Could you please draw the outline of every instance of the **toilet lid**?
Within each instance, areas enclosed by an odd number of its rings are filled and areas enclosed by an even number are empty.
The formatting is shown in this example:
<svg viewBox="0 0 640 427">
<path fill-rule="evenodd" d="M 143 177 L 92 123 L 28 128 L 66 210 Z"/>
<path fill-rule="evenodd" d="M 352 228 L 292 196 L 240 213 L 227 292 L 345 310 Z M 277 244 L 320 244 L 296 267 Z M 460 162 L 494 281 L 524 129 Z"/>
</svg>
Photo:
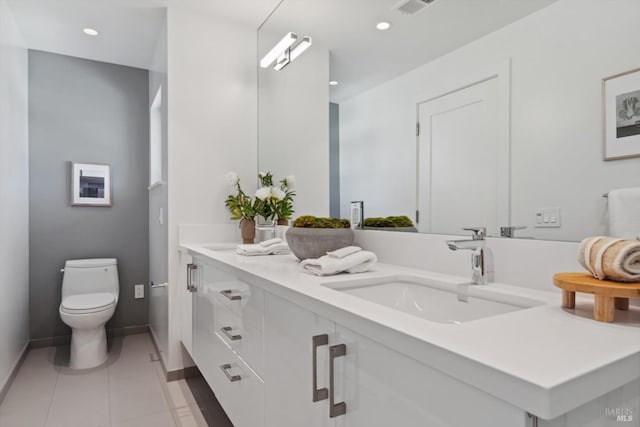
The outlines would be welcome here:
<svg viewBox="0 0 640 427">
<path fill-rule="evenodd" d="M 98 311 L 105 309 L 114 304 L 115 300 L 114 296 L 109 293 L 88 293 L 86 294 L 81 294 L 71 295 L 63 299 L 61 306 L 66 311 L 85 311 L 89 310 L 94 311 Z"/>
</svg>

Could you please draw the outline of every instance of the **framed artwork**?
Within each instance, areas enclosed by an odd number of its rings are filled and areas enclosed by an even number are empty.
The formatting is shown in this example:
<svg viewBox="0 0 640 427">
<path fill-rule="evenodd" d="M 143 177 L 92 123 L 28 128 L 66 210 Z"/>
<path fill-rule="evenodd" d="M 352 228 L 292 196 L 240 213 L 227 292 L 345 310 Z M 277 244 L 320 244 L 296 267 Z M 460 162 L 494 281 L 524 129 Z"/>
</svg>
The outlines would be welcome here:
<svg viewBox="0 0 640 427">
<path fill-rule="evenodd" d="M 112 206 L 111 177 L 111 170 L 110 165 L 106 164 L 80 163 L 71 162 L 71 206 L 85 206 L 108 207 Z"/>
<path fill-rule="evenodd" d="M 614 160 L 640 156 L 640 68 L 607 77 L 602 80 L 603 118 L 603 152 L 604 160 Z"/>
</svg>

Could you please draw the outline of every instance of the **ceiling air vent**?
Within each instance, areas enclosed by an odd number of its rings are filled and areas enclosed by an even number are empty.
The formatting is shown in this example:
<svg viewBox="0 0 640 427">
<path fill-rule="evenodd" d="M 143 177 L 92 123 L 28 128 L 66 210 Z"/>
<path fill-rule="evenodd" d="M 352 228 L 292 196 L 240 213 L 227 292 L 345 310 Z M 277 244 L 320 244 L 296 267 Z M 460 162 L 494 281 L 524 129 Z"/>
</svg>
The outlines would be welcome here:
<svg viewBox="0 0 640 427">
<path fill-rule="evenodd" d="M 424 9 L 424 8 L 435 0 L 403 0 L 391 8 L 392 10 L 396 10 L 401 13 L 407 15 L 413 15 L 419 12 Z"/>
</svg>

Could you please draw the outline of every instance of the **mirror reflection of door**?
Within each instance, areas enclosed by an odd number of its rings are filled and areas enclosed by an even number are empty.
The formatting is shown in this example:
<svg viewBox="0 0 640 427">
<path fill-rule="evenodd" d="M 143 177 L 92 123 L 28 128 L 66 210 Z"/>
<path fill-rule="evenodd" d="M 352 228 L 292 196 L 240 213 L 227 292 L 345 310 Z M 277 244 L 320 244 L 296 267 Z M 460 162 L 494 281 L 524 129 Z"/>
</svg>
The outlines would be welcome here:
<svg viewBox="0 0 640 427">
<path fill-rule="evenodd" d="M 496 235 L 499 227 L 498 198 L 500 180 L 509 178 L 500 176 L 498 137 L 499 126 L 498 103 L 498 78 L 494 77 L 428 101 L 418 104 L 419 131 L 418 140 L 418 182 L 419 232 L 459 234 L 462 227 L 485 226 L 490 235 Z"/>
</svg>

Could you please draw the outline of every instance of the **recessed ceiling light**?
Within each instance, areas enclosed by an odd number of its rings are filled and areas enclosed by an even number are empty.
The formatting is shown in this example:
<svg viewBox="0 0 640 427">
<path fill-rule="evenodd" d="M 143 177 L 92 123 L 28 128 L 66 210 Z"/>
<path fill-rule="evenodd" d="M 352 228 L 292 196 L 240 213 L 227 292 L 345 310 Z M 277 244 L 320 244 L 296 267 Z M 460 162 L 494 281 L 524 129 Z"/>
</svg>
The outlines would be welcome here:
<svg viewBox="0 0 640 427">
<path fill-rule="evenodd" d="M 329 80 L 329 84 L 330 86 L 334 86 L 338 85 L 338 82 L 334 80 L 330 81 Z"/>
<path fill-rule="evenodd" d="M 91 36 L 95 36 L 99 35 L 99 32 L 96 30 L 92 28 L 84 28 L 83 31 L 86 34 Z"/>
<path fill-rule="evenodd" d="M 391 27 L 391 23 L 386 21 L 382 21 L 378 23 L 377 22 L 376 27 L 377 29 L 383 31 L 387 30 Z"/>
</svg>

